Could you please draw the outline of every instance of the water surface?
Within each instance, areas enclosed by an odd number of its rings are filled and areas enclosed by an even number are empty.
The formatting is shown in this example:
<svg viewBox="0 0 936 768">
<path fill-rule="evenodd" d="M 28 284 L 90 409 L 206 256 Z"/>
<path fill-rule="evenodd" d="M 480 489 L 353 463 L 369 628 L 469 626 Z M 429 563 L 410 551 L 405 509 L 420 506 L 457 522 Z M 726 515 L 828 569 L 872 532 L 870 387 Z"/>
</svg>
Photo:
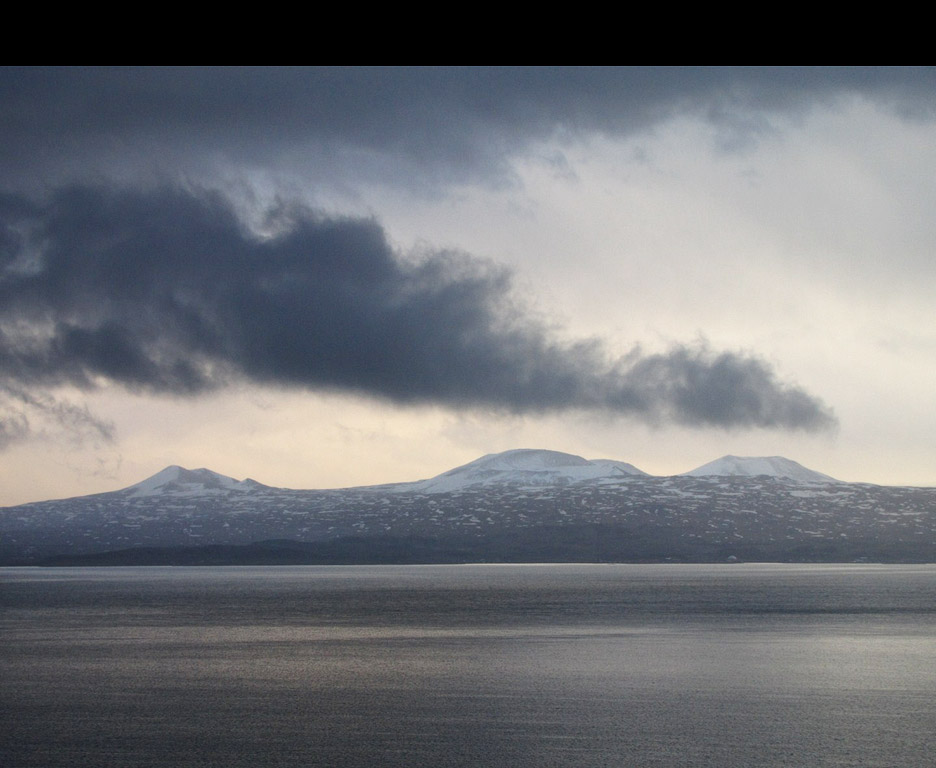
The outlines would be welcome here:
<svg viewBox="0 0 936 768">
<path fill-rule="evenodd" d="M 936 720 L 936 566 L 737 565 L 562 565 L 43 569 L 0 569 L 0 720 L 6 733 L 0 742 L 0 765 L 19 766 L 505 766 L 917 766 L 931 764 Z"/>
</svg>

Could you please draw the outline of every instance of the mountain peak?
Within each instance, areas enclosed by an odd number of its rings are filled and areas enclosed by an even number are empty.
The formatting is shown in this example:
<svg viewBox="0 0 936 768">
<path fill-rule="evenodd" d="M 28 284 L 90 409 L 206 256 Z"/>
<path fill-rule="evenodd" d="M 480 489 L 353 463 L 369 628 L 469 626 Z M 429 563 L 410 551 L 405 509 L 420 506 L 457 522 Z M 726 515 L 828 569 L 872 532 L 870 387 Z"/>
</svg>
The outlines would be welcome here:
<svg viewBox="0 0 936 768">
<path fill-rule="evenodd" d="M 196 495 L 211 494 L 229 491 L 250 491 L 264 486 L 251 479 L 240 481 L 205 468 L 190 470 L 177 465 L 170 465 L 148 478 L 122 490 L 133 498 L 169 493 L 179 495 Z"/>
<path fill-rule="evenodd" d="M 696 477 L 707 476 L 735 476 L 750 477 L 763 475 L 801 482 L 813 483 L 817 482 L 826 483 L 839 481 L 829 476 L 807 468 L 796 462 L 780 456 L 760 457 L 743 457 L 727 455 L 682 474 L 684 476 Z"/>
<path fill-rule="evenodd" d="M 449 471 L 445 474 L 465 471 L 469 468 L 482 467 L 488 469 L 541 471 L 552 468 L 589 465 L 588 461 L 581 456 L 557 451 L 542 449 L 513 449 L 498 453 L 487 454 L 467 464 Z"/>
<path fill-rule="evenodd" d="M 401 486 L 404 490 L 432 493 L 441 493 L 461 490 L 470 487 L 497 485 L 539 486 L 550 485 L 563 485 L 583 481 L 619 480 L 621 477 L 646 474 L 634 466 L 623 462 L 608 460 L 589 460 L 577 455 L 542 449 L 514 449 L 499 453 L 489 454 L 429 479 Z"/>
</svg>

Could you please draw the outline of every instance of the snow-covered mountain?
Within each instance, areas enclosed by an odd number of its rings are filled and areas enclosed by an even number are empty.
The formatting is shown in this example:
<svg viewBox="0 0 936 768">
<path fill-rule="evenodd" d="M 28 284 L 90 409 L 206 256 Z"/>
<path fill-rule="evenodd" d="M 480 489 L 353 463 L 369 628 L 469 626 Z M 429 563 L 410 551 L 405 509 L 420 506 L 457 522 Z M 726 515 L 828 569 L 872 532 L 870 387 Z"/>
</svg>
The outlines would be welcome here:
<svg viewBox="0 0 936 768">
<path fill-rule="evenodd" d="M 489 454 L 425 480 L 390 484 L 379 487 L 393 492 L 436 494 L 495 486 L 510 486 L 520 488 L 562 487 L 577 484 L 607 484 L 633 477 L 650 477 L 645 472 L 626 462 L 606 459 L 589 460 L 577 455 L 557 451 L 538 449 L 516 449 Z M 172 464 L 151 477 L 117 492 L 131 498 L 154 496 L 192 497 L 250 493 L 265 490 L 277 490 L 251 479 L 240 480 L 203 468 L 191 470 Z M 840 482 L 831 477 L 807 468 L 794 461 L 781 457 L 747 457 L 725 456 L 681 475 L 688 477 L 745 477 L 766 476 L 801 483 L 821 483 Z"/>
<path fill-rule="evenodd" d="M 169 495 L 191 497 L 222 494 L 231 491 L 241 493 L 256 491 L 267 487 L 251 479 L 240 481 L 204 468 L 189 470 L 176 465 L 171 465 L 152 476 L 120 491 L 130 498 L 137 498 L 158 495 Z"/>
<path fill-rule="evenodd" d="M 743 458 L 727 456 L 679 476 L 649 476 L 629 464 L 545 450 L 515 450 L 486 456 L 424 481 L 328 490 L 298 490 L 266 486 L 251 480 L 237 480 L 209 470 L 171 466 L 130 487 L 107 493 L 0 508 L 0 564 L 38 564 L 54 557 L 80 559 L 126 550 L 122 563 L 168 564 L 181 548 L 194 548 L 197 562 L 281 562 L 268 548 L 287 546 L 286 562 L 439 562 L 652 561 L 719 562 L 727 559 L 809 561 L 882 560 L 904 562 L 936 562 L 936 488 L 892 487 L 840 482 L 781 457 Z M 243 552 L 218 553 L 218 548 L 247 547 Z"/>
<path fill-rule="evenodd" d="M 630 464 L 612 460 L 588 460 L 576 455 L 556 451 L 536 449 L 517 449 L 498 453 L 490 454 L 426 480 L 398 485 L 397 489 L 401 491 L 427 493 L 447 493 L 473 488 L 497 485 L 509 485 L 523 487 L 563 486 L 574 483 L 616 480 L 629 476 L 643 476 L 647 474 Z"/>
<path fill-rule="evenodd" d="M 804 483 L 835 483 L 839 481 L 827 475 L 809 469 L 794 461 L 779 456 L 765 457 L 742 457 L 727 455 L 682 474 L 691 477 L 721 476 L 732 477 L 745 477 L 766 476 Z"/>
</svg>

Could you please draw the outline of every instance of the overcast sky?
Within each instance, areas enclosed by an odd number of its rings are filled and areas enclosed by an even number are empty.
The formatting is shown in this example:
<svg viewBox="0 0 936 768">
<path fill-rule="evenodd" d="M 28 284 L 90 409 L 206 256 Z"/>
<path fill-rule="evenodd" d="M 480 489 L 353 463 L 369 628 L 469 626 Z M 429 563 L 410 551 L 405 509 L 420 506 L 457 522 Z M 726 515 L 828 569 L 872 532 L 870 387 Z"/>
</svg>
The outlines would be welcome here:
<svg viewBox="0 0 936 768">
<path fill-rule="evenodd" d="M 683 472 L 723 455 L 783 455 L 838 478 L 889 484 L 936 484 L 936 324 L 932 311 L 936 282 L 936 71 L 927 69 L 24 69 L 0 69 L 0 505 L 110 490 L 136 482 L 172 463 L 282 486 L 320 488 L 421 479 L 494 451 L 530 446 L 627 461 L 655 475 Z"/>
</svg>

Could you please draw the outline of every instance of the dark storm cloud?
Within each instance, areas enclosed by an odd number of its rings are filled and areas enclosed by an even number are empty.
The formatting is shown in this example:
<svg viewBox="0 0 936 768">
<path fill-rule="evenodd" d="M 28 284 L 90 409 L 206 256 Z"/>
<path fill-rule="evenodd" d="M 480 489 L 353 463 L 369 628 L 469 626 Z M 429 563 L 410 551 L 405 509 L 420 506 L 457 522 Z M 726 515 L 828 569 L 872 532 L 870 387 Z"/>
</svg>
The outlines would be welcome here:
<svg viewBox="0 0 936 768">
<path fill-rule="evenodd" d="M 653 68 L 7 68 L 0 70 L 0 164 L 7 185 L 28 184 L 39 178 L 48 183 L 95 174 L 198 173 L 202 161 L 280 168 L 302 166 L 319 174 L 386 174 L 397 183 L 434 183 L 454 177 L 493 178 L 505 173 L 505 160 L 535 140 L 594 132 L 621 136 L 678 114 L 695 115 L 724 126 L 731 133 L 758 131 L 765 114 L 795 111 L 848 94 L 862 94 L 905 114 L 933 111 L 936 75 L 930 68 Z"/>
<path fill-rule="evenodd" d="M 9 196 L 0 202 L 0 372 L 8 390 L 35 392 L 66 383 L 89 389 L 109 381 L 139 391 L 194 394 L 241 380 L 319 390 L 354 392 L 399 403 L 437 403 L 452 407 L 501 409 L 523 413 L 585 408 L 627 414 L 649 421 L 704 426 L 821 429 L 834 423 L 824 405 L 797 387 L 782 384 L 767 365 L 754 357 L 685 346 L 661 355 L 630 354 L 615 360 L 598 340 L 563 344 L 515 303 L 507 271 L 464 254 L 437 252 L 413 261 L 399 258 L 374 220 L 322 217 L 298 205 L 283 205 L 268 216 L 266 233 L 249 230 L 226 199 L 216 192 L 163 188 L 145 191 L 98 187 L 69 187 L 38 204 Z M 19 429 L 15 420 L 3 423 L 7 433 Z"/>
</svg>

